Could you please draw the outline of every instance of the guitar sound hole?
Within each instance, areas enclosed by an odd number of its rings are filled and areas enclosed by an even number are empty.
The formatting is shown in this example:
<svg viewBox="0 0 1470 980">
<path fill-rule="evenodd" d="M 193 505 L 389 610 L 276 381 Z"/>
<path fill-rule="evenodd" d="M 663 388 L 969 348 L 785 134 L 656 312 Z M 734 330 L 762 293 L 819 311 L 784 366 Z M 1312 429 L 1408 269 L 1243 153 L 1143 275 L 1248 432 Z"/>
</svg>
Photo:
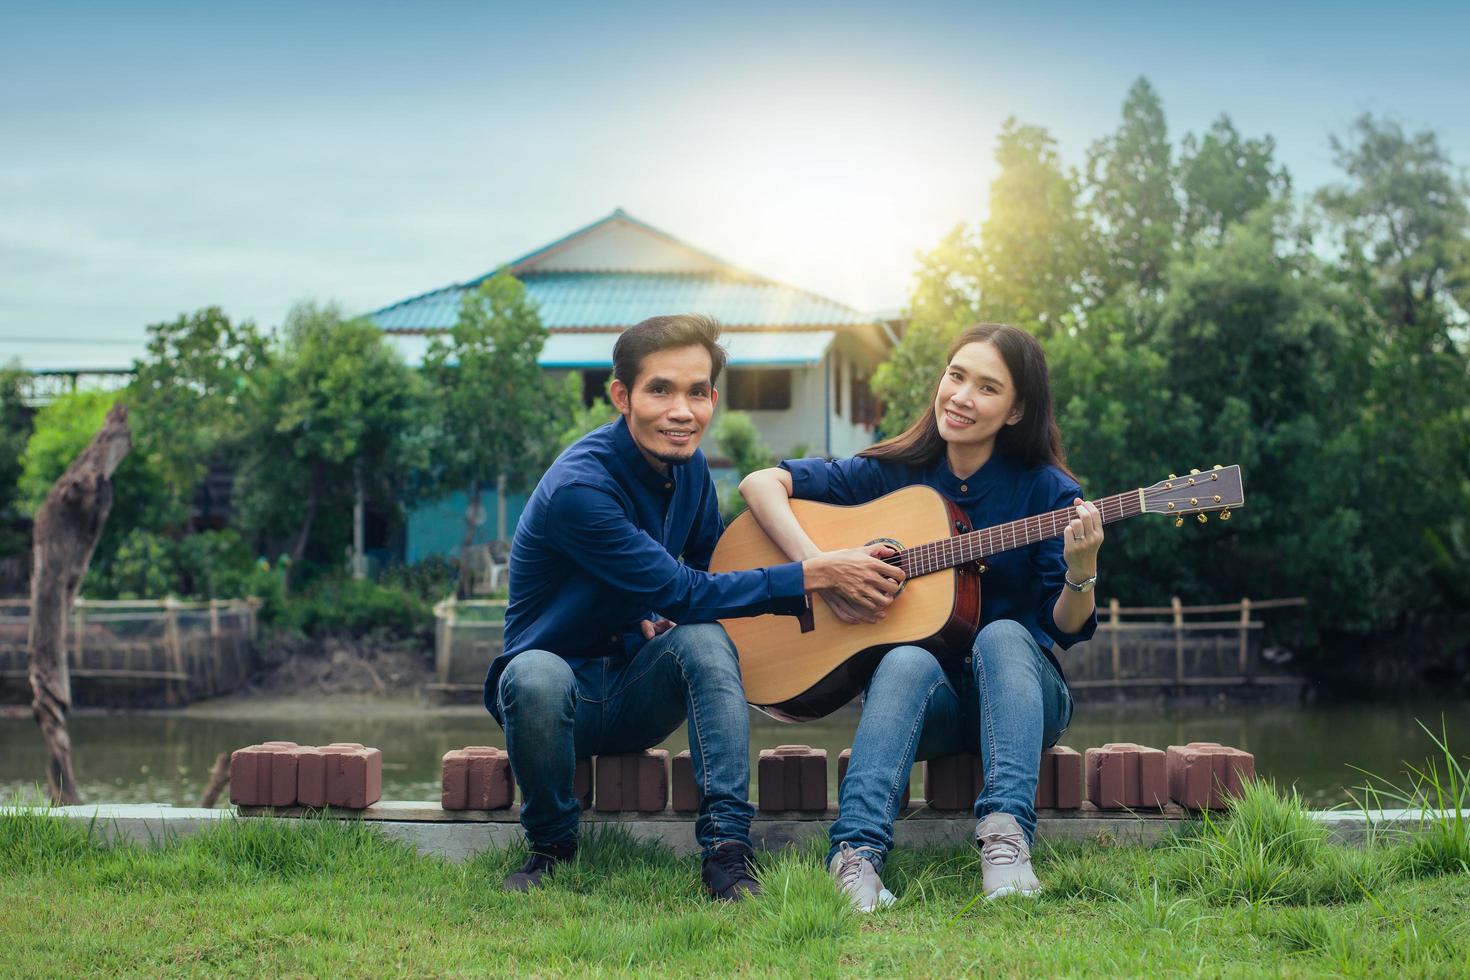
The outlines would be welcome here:
<svg viewBox="0 0 1470 980">
<path fill-rule="evenodd" d="M 895 539 L 884 537 L 873 539 L 866 543 L 864 547 L 870 547 L 876 545 L 885 545 L 891 548 L 896 552 L 900 554 L 905 550 L 904 546 Z M 906 586 L 907 582 L 900 582 L 899 590 L 895 594 L 895 598 L 903 591 Z"/>
</svg>

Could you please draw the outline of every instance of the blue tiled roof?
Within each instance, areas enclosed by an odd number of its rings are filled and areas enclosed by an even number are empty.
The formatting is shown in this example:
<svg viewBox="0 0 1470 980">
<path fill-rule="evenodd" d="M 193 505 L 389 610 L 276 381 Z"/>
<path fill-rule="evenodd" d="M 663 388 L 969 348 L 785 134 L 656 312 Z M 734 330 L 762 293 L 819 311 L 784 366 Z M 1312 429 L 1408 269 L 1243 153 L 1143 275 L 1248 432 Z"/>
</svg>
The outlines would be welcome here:
<svg viewBox="0 0 1470 980">
<path fill-rule="evenodd" d="M 722 274 L 592 272 L 530 273 L 523 279 L 530 297 L 538 305 L 543 324 L 549 329 L 629 327 L 651 316 L 680 312 L 699 312 L 713 316 L 727 327 L 825 327 L 869 323 L 873 318 L 843 304 L 775 281 Z M 476 287 L 479 281 L 447 287 L 372 312 L 373 321 L 384 330 L 438 330 L 453 327 L 465 292 Z"/>
<path fill-rule="evenodd" d="M 821 362 L 836 335 L 834 330 L 762 331 L 730 331 L 722 333 L 720 342 L 727 350 L 730 365 L 738 367 L 757 366 L 771 367 L 802 366 Z M 601 368 L 610 366 L 613 347 L 619 335 L 617 331 L 579 331 L 550 334 L 538 359 L 542 367 L 561 369 Z M 424 334 L 389 333 L 388 340 L 410 365 L 422 366 L 432 338 Z"/>
</svg>

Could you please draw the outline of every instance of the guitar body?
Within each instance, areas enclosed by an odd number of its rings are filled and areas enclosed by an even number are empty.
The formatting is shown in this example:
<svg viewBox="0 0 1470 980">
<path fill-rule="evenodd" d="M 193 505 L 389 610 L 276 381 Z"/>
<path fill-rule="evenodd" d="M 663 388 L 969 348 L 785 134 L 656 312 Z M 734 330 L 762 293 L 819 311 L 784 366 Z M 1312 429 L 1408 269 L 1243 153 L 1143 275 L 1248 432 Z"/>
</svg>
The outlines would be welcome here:
<svg viewBox="0 0 1470 980">
<path fill-rule="evenodd" d="M 784 721 L 809 721 L 829 714 L 861 693 L 887 649 L 900 644 L 918 644 L 943 657 L 964 656 L 980 621 L 979 571 L 973 565 L 951 568 L 907 580 L 882 621 L 870 624 L 846 624 L 836 618 L 824 601 L 813 595 L 807 617 L 769 615 L 721 620 L 738 651 L 747 701 L 769 714 Z M 789 502 L 798 521 L 821 550 L 862 547 L 872 543 L 895 543 L 901 550 L 970 531 L 967 520 L 957 506 L 929 487 L 911 486 L 859 506 L 837 506 L 794 499 Z M 761 568 L 790 561 L 766 535 L 749 511 L 734 520 L 717 544 L 709 569 L 714 572 Z"/>
</svg>

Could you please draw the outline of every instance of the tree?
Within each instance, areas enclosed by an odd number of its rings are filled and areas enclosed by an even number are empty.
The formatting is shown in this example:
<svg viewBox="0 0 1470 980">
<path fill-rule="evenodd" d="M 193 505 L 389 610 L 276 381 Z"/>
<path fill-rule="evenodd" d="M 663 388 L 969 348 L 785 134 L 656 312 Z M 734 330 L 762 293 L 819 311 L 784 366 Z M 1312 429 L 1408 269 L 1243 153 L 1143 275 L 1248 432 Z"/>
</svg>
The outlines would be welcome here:
<svg viewBox="0 0 1470 980">
<path fill-rule="evenodd" d="M 482 484 L 488 479 L 503 480 L 507 487 L 520 487 L 541 474 L 572 415 L 574 405 L 566 388 L 554 384 L 542 371 L 537 361 L 547 335 L 535 306 L 518 280 L 502 269 L 464 297 L 457 322 L 449 332 L 432 338 L 423 370 L 442 408 L 434 454 L 437 467 L 435 486 L 442 491 L 467 487 L 466 531 L 462 547 L 462 569 L 467 567 L 478 515 L 484 514 L 480 501 Z M 462 588 L 469 578 L 462 575 Z"/>
<path fill-rule="evenodd" d="M 1099 242 L 1097 283 L 1102 298 L 1113 294 L 1126 285 L 1150 294 L 1163 289 L 1165 272 L 1173 250 L 1180 209 L 1175 194 L 1167 127 L 1160 99 L 1148 81 L 1142 77 L 1134 83 L 1125 99 L 1122 124 L 1114 134 L 1095 143 L 1088 154 L 1087 170 L 1088 211 L 1096 227 Z"/>
<path fill-rule="evenodd" d="M 19 508 L 26 514 L 36 514 L 52 487 L 102 427 L 109 410 L 121 400 L 121 392 L 83 391 L 65 394 L 37 412 L 23 458 L 23 467 L 19 482 Z M 87 565 L 100 573 L 109 565 L 123 540 L 134 531 L 152 532 L 161 529 L 175 512 L 162 479 L 143 456 L 130 452 L 121 462 L 111 480 L 110 515 Z"/>
<path fill-rule="evenodd" d="M 91 557 L 108 518 L 113 497 L 111 477 L 131 447 L 126 406 L 120 404 L 110 409 L 103 425 L 48 492 L 36 513 L 28 643 L 28 677 L 33 694 L 32 711 L 48 748 L 47 774 L 51 797 L 54 803 L 72 805 L 82 802 L 75 785 L 65 713 L 70 709 L 70 689 L 65 650 L 66 625 Z"/>
<path fill-rule="evenodd" d="M 590 406 L 580 406 L 583 388 L 583 380 L 580 372 L 570 372 L 565 379 L 561 397 L 565 404 L 571 406 L 571 417 L 557 439 L 556 451 L 558 455 L 590 432 L 616 419 L 619 413 L 604 396 L 595 397 Z"/>
<path fill-rule="evenodd" d="M 342 554 L 351 533 L 348 518 L 360 493 L 385 505 L 395 505 L 412 472 L 427 463 L 426 441 L 422 435 L 427 393 L 420 377 L 406 365 L 371 321 L 346 318 L 337 306 L 302 303 L 291 309 L 278 339 L 252 379 L 248 393 L 249 426 L 236 487 L 242 523 L 273 551 L 280 550 L 299 563 L 315 535 L 321 542 L 320 553 L 334 558 Z M 292 528 L 289 538 L 283 541 L 277 535 Z"/>
<path fill-rule="evenodd" d="M 31 413 L 23 402 L 22 385 L 27 374 L 16 361 L 0 369 L 0 556 L 9 556 L 26 548 L 25 536 L 13 528 L 19 517 L 19 482 L 23 468 L 22 458 L 32 428 Z"/>
<path fill-rule="evenodd" d="M 1284 199 L 1290 190 L 1290 180 L 1284 168 L 1276 166 L 1274 160 L 1275 142 L 1269 135 L 1261 139 L 1243 139 L 1227 115 L 1222 114 L 1201 139 L 1190 133 L 1183 139 L 1179 165 L 1179 183 L 1182 201 L 1181 237 L 1187 242 L 1203 234 L 1218 243 L 1230 225 L 1246 220 L 1247 216 L 1270 202 Z"/>
<path fill-rule="evenodd" d="M 962 224 L 955 227 L 932 251 L 921 256 L 910 305 L 910 323 L 898 346 L 874 374 L 873 389 L 884 405 L 883 430 L 889 436 L 905 429 L 928 410 L 945 351 L 961 330 L 979 321 L 999 321 L 1017 324 L 1040 334 L 1061 329 L 1080 300 L 1087 267 L 1088 230 L 1077 206 L 1077 179 L 1063 170 L 1049 133 L 1038 127 L 1025 125 L 1008 118 L 998 139 L 996 158 L 1000 170 L 990 189 L 989 212 L 975 236 Z"/>
<path fill-rule="evenodd" d="M 232 457 L 247 426 L 244 415 L 247 380 L 266 360 L 265 342 L 250 322 L 232 323 L 219 307 L 209 307 L 148 327 L 147 356 L 134 362 L 134 378 L 121 398 L 130 406 L 137 444 L 135 453 L 161 478 L 171 502 L 176 505 L 175 520 L 182 523 L 193 493 L 207 472 L 211 459 Z"/>
<path fill-rule="evenodd" d="M 1397 123 L 1360 116 L 1346 138 L 1331 138 L 1336 162 L 1345 172 L 1350 182 L 1324 189 L 1316 196 L 1338 234 L 1348 269 L 1377 311 L 1386 332 L 1420 331 L 1413 342 L 1443 350 L 1453 346 L 1448 330 L 1470 307 L 1470 187 L 1453 169 L 1432 131 L 1408 136 Z"/>
<path fill-rule="evenodd" d="M 1380 624 L 1434 608 L 1454 595 L 1438 585 L 1432 569 L 1439 567 L 1456 518 L 1470 511 L 1470 360 L 1464 333 L 1470 276 L 1470 187 L 1455 171 L 1431 131 L 1408 136 L 1398 124 L 1363 115 L 1345 138 L 1331 141 L 1347 182 L 1324 189 L 1317 197 L 1342 252 L 1340 280 L 1353 297 L 1354 358 L 1367 376 L 1353 432 L 1358 442 L 1361 476 L 1360 496 L 1373 507 L 1362 533 L 1374 566 L 1373 615 Z"/>
<path fill-rule="evenodd" d="M 747 413 L 730 409 L 722 413 L 711 433 L 721 455 L 730 461 L 740 480 L 755 470 L 771 467 L 776 461 L 774 454 L 764 443 L 756 426 Z M 731 520 L 746 508 L 737 486 L 731 486 L 721 497 L 721 509 L 725 520 Z"/>
<path fill-rule="evenodd" d="M 1008 118 L 1000 135 L 995 156 L 1000 169 L 990 188 L 988 216 L 980 227 L 977 264 L 978 320 L 1012 323 L 1042 335 L 1058 329 L 1079 301 L 1086 269 L 1088 228 L 1077 207 L 1078 189 L 1076 175 L 1064 171 L 1055 151 L 1055 141 L 1040 127 L 1024 125 Z"/>
</svg>

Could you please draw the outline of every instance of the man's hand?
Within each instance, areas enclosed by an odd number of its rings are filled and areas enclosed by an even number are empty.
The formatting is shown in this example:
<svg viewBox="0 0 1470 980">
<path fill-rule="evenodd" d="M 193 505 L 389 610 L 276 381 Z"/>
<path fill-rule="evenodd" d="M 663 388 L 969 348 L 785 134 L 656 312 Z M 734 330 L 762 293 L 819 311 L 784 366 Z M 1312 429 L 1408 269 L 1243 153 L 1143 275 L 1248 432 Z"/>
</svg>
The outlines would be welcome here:
<svg viewBox="0 0 1470 980">
<path fill-rule="evenodd" d="M 651 640 L 678 625 L 664 617 L 657 620 L 644 620 L 640 622 L 640 628 L 646 640 Z"/>
<path fill-rule="evenodd" d="M 873 545 L 868 547 L 827 552 L 803 562 L 804 579 L 807 589 L 818 593 L 842 622 L 874 622 L 885 617 L 887 609 L 905 577 L 902 569 L 884 561 L 898 552 L 885 545 Z"/>
</svg>

